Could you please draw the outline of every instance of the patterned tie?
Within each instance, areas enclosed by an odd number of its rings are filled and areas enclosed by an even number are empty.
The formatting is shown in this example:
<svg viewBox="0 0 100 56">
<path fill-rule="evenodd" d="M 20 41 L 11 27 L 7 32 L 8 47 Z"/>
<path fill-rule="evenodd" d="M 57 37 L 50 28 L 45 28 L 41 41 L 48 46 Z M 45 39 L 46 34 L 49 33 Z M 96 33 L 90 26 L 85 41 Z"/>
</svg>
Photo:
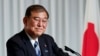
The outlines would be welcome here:
<svg viewBox="0 0 100 56">
<path fill-rule="evenodd" d="M 39 47 L 39 43 L 36 41 L 35 40 L 34 46 L 37 56 L 41 56 L 41 52 Z"/>
</svg>

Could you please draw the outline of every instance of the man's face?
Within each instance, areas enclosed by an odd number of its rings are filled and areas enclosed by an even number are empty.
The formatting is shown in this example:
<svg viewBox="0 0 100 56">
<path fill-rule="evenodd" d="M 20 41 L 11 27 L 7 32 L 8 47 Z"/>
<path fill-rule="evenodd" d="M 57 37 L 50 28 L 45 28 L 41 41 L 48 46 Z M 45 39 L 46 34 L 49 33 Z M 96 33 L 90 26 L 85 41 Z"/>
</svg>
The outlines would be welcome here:
<svg viewBox="0 0 100 56">
<path fill-rule="evenodd" d="M 44 33 L 46 29 L 47 25 L 48 19 L 46 12 L 31 12 L 31 16 L 30 17 L 26 17 L 24 18 L 24 22 L 25 28 L 30 35 L 32 36 L 32 35 L 36 37 L 37 37 Z"/>
</svg>

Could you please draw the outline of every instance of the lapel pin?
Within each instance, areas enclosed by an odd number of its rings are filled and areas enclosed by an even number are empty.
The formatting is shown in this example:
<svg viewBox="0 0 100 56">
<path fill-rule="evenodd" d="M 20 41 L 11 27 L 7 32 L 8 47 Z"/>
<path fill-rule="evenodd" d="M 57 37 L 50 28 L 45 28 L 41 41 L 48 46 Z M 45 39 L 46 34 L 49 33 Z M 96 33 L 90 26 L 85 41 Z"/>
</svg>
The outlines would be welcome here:
<svg viewBox="0 0 100 56">
<path fill-rule="evenodd" d="M 44 46 L 45 47 L 47 47 L 46 43 Z"/>
</svg>

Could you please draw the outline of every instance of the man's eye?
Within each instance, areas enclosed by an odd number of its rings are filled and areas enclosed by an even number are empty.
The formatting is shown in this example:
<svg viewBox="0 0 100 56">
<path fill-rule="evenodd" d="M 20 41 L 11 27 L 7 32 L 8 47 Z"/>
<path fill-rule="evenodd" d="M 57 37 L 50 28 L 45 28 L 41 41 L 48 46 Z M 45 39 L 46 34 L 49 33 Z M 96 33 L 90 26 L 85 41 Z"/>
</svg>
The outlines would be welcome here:
<svg viewBox="0 0 100 56">
<path fill-rule="evenodd" d="M 43 20 L 43 22 L 47 22 L 49 20 Z"/>
<path fill-rule="evenodd" d="M 39 21 L 39 18 L 34 18 L 34 20 Z"/>
</svg>

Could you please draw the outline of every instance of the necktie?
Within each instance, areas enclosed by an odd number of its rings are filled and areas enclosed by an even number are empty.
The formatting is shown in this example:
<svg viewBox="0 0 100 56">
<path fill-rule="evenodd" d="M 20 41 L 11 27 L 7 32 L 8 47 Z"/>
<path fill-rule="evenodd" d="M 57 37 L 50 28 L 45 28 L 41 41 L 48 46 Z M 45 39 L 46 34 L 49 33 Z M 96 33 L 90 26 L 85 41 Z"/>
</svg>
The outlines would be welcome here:
<svg viewBox="0 0 100 56">
<path fill-rule="evenodd" d="M 41 56 L 41 52 L 39 47 L 39 43 L 36 41 L 35 40 L 34 46 L 37 56 Z"/>
</svg>

